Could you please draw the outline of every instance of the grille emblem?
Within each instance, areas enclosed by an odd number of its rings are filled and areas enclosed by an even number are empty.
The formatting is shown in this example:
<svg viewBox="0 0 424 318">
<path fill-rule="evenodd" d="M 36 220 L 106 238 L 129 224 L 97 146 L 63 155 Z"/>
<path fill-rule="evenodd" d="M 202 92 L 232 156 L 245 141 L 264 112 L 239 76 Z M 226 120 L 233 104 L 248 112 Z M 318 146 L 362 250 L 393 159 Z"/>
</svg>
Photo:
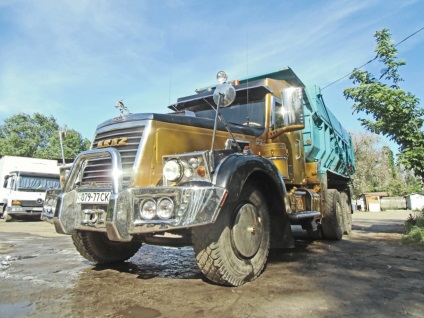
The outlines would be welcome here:
<svg viewBox="0 0 424 318">
<path fill-rule="evenodd" d="M 42 205 L 43 201 L 44 200 L 40 198 L 39 197 L 36 201 L 37 204 Z"/>
<path fill-rule="evenodd" d="M 119 146 L 123 146 L 127 145 L 127 141 L 128 139 L 127 137 L 123 137 L 121 138 L 107 139 L 99 141 L 97 145 L 97 148 L 103 148 L 111 146 L 117 147 Z"/>
</svg>

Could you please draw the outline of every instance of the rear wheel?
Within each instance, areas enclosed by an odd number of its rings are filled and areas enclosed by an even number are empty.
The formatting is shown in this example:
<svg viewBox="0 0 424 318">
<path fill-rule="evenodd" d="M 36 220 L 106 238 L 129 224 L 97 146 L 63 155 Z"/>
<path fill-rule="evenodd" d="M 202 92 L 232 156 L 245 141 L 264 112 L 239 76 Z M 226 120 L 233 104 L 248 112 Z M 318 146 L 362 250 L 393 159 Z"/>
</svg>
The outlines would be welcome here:
<svg viewBox="0 0 424 318">
<path fill-rule="evenodd" d="M 78 231 L 77 233 L 72 235 L 73 242 L 76 248 L 81 255 L 88 260 L 100 264 L 105 264 L 124 261 L 132 257 L 138 251 L 141 246 L 141 242 L 134 240 L 130 242 L 116 242 L 109 240 L 105 233 L 97 232 Z"/>
<path fill-rule="evenodd" d="M 348 235 L 351 233 L 352 227 L 352 209 L 351 205 L 349 201 L 349 197 L 346 192 L 341 192 L 340 195 L 342 207 L 343 215 L 343 219 L 344 223 L 343 224 L 344 234 Z"/>
<path fill-rule="evenodd" d="M 344 232 L 343 225 L 344 224 L 343 219 L 342 205 L 339 193 L 336 189 L 329 189 L 326 191 L 325 204 L 325 209 L 322 220 L 322 227 L 324 238 L 328 240 L 341 240 Z"/>
<path fill-rule="evenodd" d="M 239 286 L 247 282 L 255 280 L 261 273 L 265 266 L 268 255 L 270 243 L 270 224 L 267 204 L 264 196 L 257 187 L 250 183 L 245 185 L 237 203 L 233 206 L 224 207 L 217 220 L 214 224 L 193 229 L 193 242 L 198 266 L 206 277 L 213 282 L 224 285 Z"/>
</svg>

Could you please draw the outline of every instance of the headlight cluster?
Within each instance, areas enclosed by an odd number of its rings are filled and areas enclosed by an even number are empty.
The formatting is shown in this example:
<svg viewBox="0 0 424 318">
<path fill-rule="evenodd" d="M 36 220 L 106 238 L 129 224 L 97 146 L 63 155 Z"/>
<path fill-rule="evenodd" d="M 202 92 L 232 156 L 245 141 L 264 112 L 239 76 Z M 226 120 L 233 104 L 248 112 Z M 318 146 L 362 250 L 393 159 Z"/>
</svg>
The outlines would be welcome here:
<svg viewBox="0 0 424 318">
<path fill-rule="evenodd" d="M 51 197 L 46 197 L 46 200 L 44 201 L 43 210 L 45 213 L 54 214 L 55 212 L 56 205 L 57 201 L 57 198 Z"/>
<path fill-rule="evenodd" d="M 164 183 L 165 186 L 173 183 L 196 180 L 203 181 L 208 179 L 208 172 L 206 158 L 205 153 L 201 152 L 202 153 L 194 153 L 190 155 L 185 154 L 180 156 L 164 157 L 163 173 Z"/>
<path fill-rule="evenodd" d="M 154 199 L 147 199 L 142 201 L 140 205 L 140 215 L 143 219 L 148 220 L 152 220 L 158 218 L 164 220 L 171 219 L 174 215 L 174 210 L 175 204 L 171 198 L 165 197 L 166 198 Z"/>
</svg>

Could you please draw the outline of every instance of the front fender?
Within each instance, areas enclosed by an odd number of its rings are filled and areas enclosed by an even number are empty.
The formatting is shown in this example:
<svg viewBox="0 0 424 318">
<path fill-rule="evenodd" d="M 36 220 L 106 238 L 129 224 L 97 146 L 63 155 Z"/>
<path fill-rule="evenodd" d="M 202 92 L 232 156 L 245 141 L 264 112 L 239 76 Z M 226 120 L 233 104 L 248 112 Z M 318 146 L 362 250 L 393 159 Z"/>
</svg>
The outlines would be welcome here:
<svg viewBox="0 0 424 318">
<path fill-rule="evenodd" d="M 235 208 L 242 190 L 247 181 L 254 181 L 262 191 L 267 199 L 269 209 L 269 213 L 272 220 L 272 247 L 278 248 L 294 246 L 294 242 L 289 219 L 287 212 L 290 207 L 286 190 L 283 179 L 279 171 L 272 161 L 262 157 L 254 155 L 249 155 L 233 154 L 224 159 L 217 167 L 213 182 L 217 186 L 227 189 L 228 195 L 224 205 L 231 209 Z"/>
<path fill-rule="evenodd" d="M 275 198 L 283 203 L 284 203 L 286 190 L 282 176 L 275 165 L 269 160 L 260 156 L 252 155 L 247 156 L 239 154 L 234 154 L 224 159 L 216 169 L 216 172 L 214 176 L 213 183 L 217 186 L 225 188 L 229 191 L 227 202 L 236 202 L 247 180 L 253 175 L 259 173 L 263 175 L 272 182 L 279 194 L 279 198 Z"/>
</svg>

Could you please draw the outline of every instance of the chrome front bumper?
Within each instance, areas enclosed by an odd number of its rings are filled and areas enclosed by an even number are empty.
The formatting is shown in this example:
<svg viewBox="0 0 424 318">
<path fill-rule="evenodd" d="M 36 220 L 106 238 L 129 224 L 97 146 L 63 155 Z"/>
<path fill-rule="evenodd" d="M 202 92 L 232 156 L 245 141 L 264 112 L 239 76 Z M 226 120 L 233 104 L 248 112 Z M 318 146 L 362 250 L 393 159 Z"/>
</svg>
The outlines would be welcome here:
<svg viewBox="0 0 424 318">
<path fill-rule="evenodd" d="M 106 232 L 110 240 L 117 241 L 130 241 L 134 235 L 168 231 L 213 223 L 216 219 L 227 193 L 225 189 L 208 184 L 204 186 L 162 187 L 122 188 L 122 178 L 113 179 L 113 185 L 108 205 L 86 204 L 77 203 L 78 192 L 103 191 L 107 189 L 91 188 L 71 188 L 82 165 L 86 160 L 97 155 L 110 156 L 114 168 L 113 175 L 120 175 L 119 170 L 121 169 L 120 154 L 113 148 L 107 148 L 83 152 L 76 158 L 67 183 L 63 189 L 51 190 L 47 192 L 42 218 L 54 224 L 57 232 L 64 234 L 74 234 L 77 230 L 88 231 L 97 231 Z M 170 219 L 164 220 L 160 219 L 146 220 L 140 216 L 139 209 L 142 201 L 148 199 L 159 200 L 166 197 L 171 199 L 174 203 L 174 216 Z"/>
</svg>

